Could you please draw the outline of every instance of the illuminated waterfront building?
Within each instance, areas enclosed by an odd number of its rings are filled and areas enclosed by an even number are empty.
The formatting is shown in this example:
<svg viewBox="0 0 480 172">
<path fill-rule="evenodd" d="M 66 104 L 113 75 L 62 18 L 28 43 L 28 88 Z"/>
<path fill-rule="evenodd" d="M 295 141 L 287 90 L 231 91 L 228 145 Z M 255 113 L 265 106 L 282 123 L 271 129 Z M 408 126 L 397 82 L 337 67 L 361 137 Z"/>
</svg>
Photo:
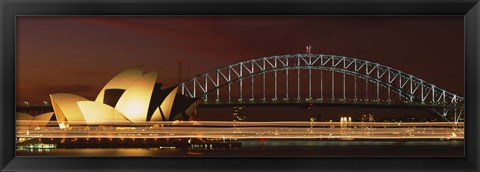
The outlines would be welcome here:
<svg viewBox="0 0 480 172">
<path fill-rule="evenodd" d="M 52 118 L 54 113 L 53 112 L 45 113 L 35 116 L 35 117 L 25 113 L 21 113 L 17 112 L 16 117 L 16 125 L 20 128 L 35 128 L 40 127 L 42 128 L 48 125 L 48 120 L 49 122 Z"/>
<path fill-rule="evenodd" d="M 43 128 L 54 116 L 60 128 L 67 128 L 72 125 L 138 125 L 156 121 L 189 120 L 195 112 L 196 108 L 200 102 L 201 98 L 191 98 L 181 95 L 177 95 L 178 86 L 162 89 L 162 83 L 156 83 L 158 72 L 151 72 L 143 74 L 142 67 L 134 67 L 120 73 L 111 79 L 102 89 L 95 100 L 91 101 L 87 99 L 77 95 L 66 93 L 60 93 L 50 94 L 50 99 L 54 111 L 34 117 L 23 113 L 17 113 L 17 126 L 25 126 L 38 125 Z M 38 123 L 34 121 L 41 121 L 44 123 Z"/>
</svg>

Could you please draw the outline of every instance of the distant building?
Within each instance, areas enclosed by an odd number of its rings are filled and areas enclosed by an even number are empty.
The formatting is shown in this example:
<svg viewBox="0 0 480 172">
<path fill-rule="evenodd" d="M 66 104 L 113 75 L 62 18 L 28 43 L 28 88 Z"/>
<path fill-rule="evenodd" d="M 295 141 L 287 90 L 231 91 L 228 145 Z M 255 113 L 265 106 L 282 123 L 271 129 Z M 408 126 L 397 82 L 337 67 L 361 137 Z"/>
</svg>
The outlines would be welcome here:
<svg viewBox="0 0 480 172">
<path fill-rule="evenodd" d="M 370 113 L 366 112 L 368 113 L 362 114 L 361 115 L 361 122 L 374 122 L 375 120 L 374 115 Z"/>
<path fill-rule="evenodd" d="M 374 115 L 369 113 L 368 116 L 368 121 L 370 122 L 374 122 L 375 121 L 374 116 Z"/>
<path fill-rule="evenodd" d="M 246 107 L 244 106 L 234 106 L 233 109 L 233 121 L 237 122 L 238 121 L 242 121 L 246 120 Z"/>
</svg>

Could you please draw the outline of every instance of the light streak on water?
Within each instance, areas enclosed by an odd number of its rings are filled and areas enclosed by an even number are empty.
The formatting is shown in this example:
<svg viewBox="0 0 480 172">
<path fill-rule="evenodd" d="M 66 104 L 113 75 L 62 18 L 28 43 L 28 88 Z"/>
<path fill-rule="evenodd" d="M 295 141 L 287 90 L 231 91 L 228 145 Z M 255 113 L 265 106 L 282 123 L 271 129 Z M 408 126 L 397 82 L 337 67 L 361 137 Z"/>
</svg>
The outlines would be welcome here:
<svg viewBox="0 0 480 172">
<path fill-rule="evenodd" d="M 452 139 L 457 140 L 464 140 L 464 122 L 453 125 L 449 122 L 350 122 L 346 123 L 336 122 L 309 122 L 298 121 L 266 122 L 242 122 L 220 121 L 167 121 L 163 122 L 148 122 L 134 125 L 126 124 L 118 124 L 110 126 L 76 126 L 74 122 L 70 122 L 72 127 L 68 129 L 60 129 L 57 124 L 52 123 L 44 128 L 30 128 L 23 126 L 17 126 L 17 138 L 133 138 L 206 138 L 229 139 L 258 139 L 262 138 L 277 139 L 338 139 L 343 140 L 366 139 L 389 139 L 398 140 L 405 139 L 412 140 L 433 139 L 448 140 Z"/>
</svg>

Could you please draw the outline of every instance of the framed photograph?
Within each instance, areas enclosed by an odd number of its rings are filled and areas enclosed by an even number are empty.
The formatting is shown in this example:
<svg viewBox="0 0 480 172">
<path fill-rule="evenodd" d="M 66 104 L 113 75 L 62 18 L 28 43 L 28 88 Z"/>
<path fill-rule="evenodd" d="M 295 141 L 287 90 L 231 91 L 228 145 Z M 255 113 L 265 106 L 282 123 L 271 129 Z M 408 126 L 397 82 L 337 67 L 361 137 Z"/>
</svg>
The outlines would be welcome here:
<svg viewBox="0 0 480 172">
<path fill-rule="evenodd" d="M 245 2 L 147 1 L 19 1 L 1 2 L 2 43 L 1 88 L 1 169 L 6 171 L 53 170 L 105 171 L 128 170 L 136 171 L 163 170 L 187 171 L 196 170 L 313 170 L 349 171 L 354 170 L 382 170 L 423 171 L 427 170 L 478 171 L 478 74 L 479 8 L 478 1 L 407 1 L 369 2 L 329 1 L 249 1 Z"/>
</svg>

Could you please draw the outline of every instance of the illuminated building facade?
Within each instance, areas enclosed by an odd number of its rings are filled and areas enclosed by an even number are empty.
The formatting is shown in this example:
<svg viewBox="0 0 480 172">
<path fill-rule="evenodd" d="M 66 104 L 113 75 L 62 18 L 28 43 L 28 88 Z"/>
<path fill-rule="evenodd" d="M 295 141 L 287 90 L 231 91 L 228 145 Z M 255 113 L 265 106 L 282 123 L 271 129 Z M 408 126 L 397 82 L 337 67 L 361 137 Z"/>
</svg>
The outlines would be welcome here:
<svg viewBox="0 0 480 172">
<path fill-rule="evenodd" d="M 28 126 L 32 124 L 39 125 L 44 127 L 53 117 L 61 128 L 67 128 L 72 125 L 138 125 L 156 121 L 189 120 L 195 114 L 195 110 L 200 102 L 201 98 L 191 98 L 181 95 L 177 95 L 178 86 L 162 89 L 162 83 L 156 83 L 158 72 L 150 72 L 144 75 L 141 67 L 134 67 L 120 73 L 111 79 L 103 88 L 98 95 L 94 102 L 77 95 L 66 93 L 60 93 L 50 94 L 50 98 L 54 112 L 43 114 L 35 117 L 22 113 L 17 113 L 17 120 L 21 121 L 21 124 L 17 122 L 17 125 Z M 43 121 L 38 124 L 33 121 Z"/>
</svg>

